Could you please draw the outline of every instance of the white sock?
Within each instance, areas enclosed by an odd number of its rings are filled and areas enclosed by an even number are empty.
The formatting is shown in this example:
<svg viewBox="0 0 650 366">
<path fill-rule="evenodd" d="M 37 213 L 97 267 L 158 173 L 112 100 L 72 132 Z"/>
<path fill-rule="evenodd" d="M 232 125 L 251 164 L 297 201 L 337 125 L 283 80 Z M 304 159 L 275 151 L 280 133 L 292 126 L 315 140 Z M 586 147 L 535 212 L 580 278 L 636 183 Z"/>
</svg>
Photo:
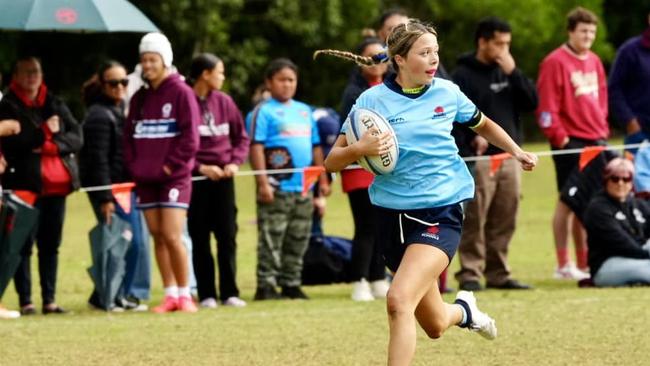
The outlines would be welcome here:
<svg viewBox="0 0 650 366">
<path fill-rule="evenodd" d="M 170 287 L 165 287 L 164 291 L 166 296 L 174 298 L 178 298 L 179 294 L 179 288 L 176 286 L 168 286 Z"/>
<path fill-rule="evenodd" d="M 466 325 L 468 319 L 467 314 L 467 312 L 464 306 L 459 305 L 460 309 L 461 307 L 462 315 L 462 319 L 458 325 L 461 326 Z"/>
<path fill-rule="evenodd" d="M 191 297 L 190 289 L 191 288 L 187 286 L 185 287 L 179 287 L 178 290 L 179 297 L 183 297 L 187 298 Z"/>
</svg>

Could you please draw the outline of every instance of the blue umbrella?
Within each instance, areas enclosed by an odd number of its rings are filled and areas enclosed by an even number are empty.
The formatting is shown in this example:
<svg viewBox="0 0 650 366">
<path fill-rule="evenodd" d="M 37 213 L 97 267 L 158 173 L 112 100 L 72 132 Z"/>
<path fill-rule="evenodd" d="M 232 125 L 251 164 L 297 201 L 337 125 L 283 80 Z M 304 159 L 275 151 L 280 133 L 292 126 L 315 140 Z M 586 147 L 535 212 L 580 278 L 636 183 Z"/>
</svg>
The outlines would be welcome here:
<svg viewBox="0 0 650 366">
<path fill-rule="evenodd" d="M 82 32 L 155 32 L 159 29 L 138 9 L 126 0 L 0 0 L 0 29 L 24 31 L 49 31 Z"/>
<path fill-rule="evenodd" d="M 25 203 L 16 196 L 9 194 L 5 194 L 2 198 L 2 206 L 0 209 L 0 299 L 10 281 L 14 276 L 16 270 L 22 258 L 21 252 L 25 244 L 36 226 L 39 213 L 37 209 L 32 206 Z"/>
<path fill-rule="evenodd" d="M 88 270 L 89 275 L 93 281 L 100 305 L 106 310 L 110 310 L 114 304 L 114 300 L 123 284 L 126 268 L 126 262 L 125 257 L 131 243 L 132 232 L 130 224 L 114 214 L 111 219 L 111 224 L 99 224 L 92 229 L 89 233 L 92 260 L 93 264 Z"/>
</svg>

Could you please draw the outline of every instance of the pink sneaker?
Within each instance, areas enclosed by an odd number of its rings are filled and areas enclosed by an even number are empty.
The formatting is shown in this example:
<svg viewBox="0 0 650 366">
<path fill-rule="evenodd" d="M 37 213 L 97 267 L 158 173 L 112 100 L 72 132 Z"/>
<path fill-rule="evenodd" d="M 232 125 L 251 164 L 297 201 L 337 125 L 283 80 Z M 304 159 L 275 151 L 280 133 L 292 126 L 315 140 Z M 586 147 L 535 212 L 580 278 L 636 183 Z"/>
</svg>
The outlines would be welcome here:
<svg viewBox="0 0 650 366">
<path fill-rule="evenodd" d="M 194 313 L 198 311 L 198 309 L 191 297 L 189 297 L 181 296 L 180 298 L 179 296 L 177 310 L 181 312 Z"/>
<path fill-rule="evenodd" d="M 179 309 L 179 299 L 169 296 L 165 296 L 163 301 L 160 305 L 153 308 L 152 311 L 156 313 L 164 313 L 171 312 L 175 311 Z"/>
</svg>

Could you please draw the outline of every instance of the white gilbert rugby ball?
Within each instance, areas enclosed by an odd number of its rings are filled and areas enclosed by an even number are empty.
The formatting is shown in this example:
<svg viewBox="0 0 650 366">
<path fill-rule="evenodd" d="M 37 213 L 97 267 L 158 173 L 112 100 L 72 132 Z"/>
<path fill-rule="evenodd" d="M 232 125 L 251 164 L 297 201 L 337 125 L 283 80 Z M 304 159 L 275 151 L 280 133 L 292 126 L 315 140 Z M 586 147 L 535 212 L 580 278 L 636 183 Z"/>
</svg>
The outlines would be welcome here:
<svg viewBox="0 0 650 366">
<path fill-rule="evenodd" d="M 392 146 L 388 152 L 382 155 L 366 156 L 359 159 L 358 163 L 366 170 L 376 175 L 388 174 L 393 171 L 397 163 L 399 151 L 398 142 L 393 129 L 385 118 L 376 112 L 369 109 L 360 108 L 353 111 L 348 117 L 346 121 L 348 125 L 346 132 L 346 139 L 349 146 L 358 141 L 368 129 L 374 128 L 380 132 L 390 131 L 392 138 Z"/>
</svg>

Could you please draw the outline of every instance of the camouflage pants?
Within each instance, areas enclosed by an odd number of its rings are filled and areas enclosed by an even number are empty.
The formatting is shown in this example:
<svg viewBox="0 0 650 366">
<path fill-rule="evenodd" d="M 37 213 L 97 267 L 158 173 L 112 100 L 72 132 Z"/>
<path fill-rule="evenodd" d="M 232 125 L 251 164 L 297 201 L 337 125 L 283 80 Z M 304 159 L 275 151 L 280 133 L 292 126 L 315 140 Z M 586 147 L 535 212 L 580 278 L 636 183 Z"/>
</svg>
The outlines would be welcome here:
<svg viewBox="0 0 650 366">
<path fill-rule="evenodd" d="M 313 205 L 311 194 L 305 197 L 298 193 L 276 192 L 274 202 L 268 204 L 257 202 L 258 228 L 258 249 L 257 282 L 258 287 L 271 286 L 299 286 L 301 282 L 301 275 L 303 264 L 303 257 L 308 245 L 311 230 Z"/>
</svg>

